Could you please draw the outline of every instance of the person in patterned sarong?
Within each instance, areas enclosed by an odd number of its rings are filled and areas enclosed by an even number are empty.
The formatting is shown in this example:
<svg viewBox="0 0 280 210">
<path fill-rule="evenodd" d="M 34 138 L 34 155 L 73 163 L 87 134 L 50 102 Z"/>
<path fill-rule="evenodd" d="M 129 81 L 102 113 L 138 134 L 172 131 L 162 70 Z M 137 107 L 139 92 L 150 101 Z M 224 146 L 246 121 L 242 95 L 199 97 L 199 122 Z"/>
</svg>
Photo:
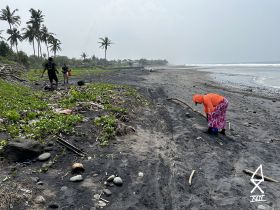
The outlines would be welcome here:
<svg viewBox="0 0 280 210">
<path fill-rule="evenodd" d="M 228 100 L 224 97 L 220 95 L 212 93 L 208 93 L 210 94 L 203 95 L 199 95 L 197 94 L 193 96 L 193 100 L 196 105 L 198 104 L 202 104 L 204 105 L 204 109 L 208 123 L 208 133 L 212 133 L 212 131 L 216 129 L 220 130 L 220 133 L 225 135 L 226 121 L 226 113 L 228 106 Z"/>
</svg>

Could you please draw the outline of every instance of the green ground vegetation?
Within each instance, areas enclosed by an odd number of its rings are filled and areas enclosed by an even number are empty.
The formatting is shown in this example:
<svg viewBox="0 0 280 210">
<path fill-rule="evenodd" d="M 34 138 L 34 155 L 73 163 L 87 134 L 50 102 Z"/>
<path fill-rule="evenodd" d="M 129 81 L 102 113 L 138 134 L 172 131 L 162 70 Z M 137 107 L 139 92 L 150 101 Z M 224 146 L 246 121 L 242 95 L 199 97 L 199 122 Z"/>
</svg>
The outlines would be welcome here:
<svg viewBox="0 0 280 210">
<path fill-rule="evenodd" d="M 0 127 L 2 132 L 7 131 L 11 138 L 21 137 L 30 138 L 38 140 L 43 140 L 47 136 L 51 134 L 65 133 L 69 133 L 73 132 L 73 126 L 77 123 L 82 120 L 82 117 L 78 115 L 63 115 L 55 113 L 47 104 L 47 98 L 49 98 L 49 93 L 45 93 L 38 91 L 34 91 L 29 88 L 16 83 L 10 83 L 0 80 L 0 86 L 1 90 L 0 95 L 0 107 L 1 111 L 0 116 L 3 120 Z"/>
<path fill-rule="evenodd" d="M 112 71 L 104 68 L 96 67 L 92 67 L 90 68 L 71 68 L 71 74 L 70 79 L 73 78 L 77 78 L 85 76 L 98 75 L 100 75 L 108 73 Z M 42 80 L 48 80 L 48 76 L 46 71 L 43 78 L 41 78 L 41 76 L 43 71 L 43 67 L 42 69 L 32 69 L 24 73 L 23 77 L 28 80 L 32 82 L 34 82 Z M 63 75 L 61 69 L 62 68 L 58 68 L 58 73 L 59 71 L 58 78 L 60 81 L 63 80 Z"/>
<path fill-rule="evenodd" d="M 8 139 L 12 139 L 20 137 L 34 139 L 43 142 L 46 137 L 50 135 L 57 135 L 61 133 L 68 135 L 74 133 L 75 126 L 83 120 L 83 115 L 72 113 L 68 115 L 60 114 L 53 109 L 52 105 L 55 104 L 56 108 L 67 109 L 74 109 L 82 105 L 85 109 L 94 106 L 99 117 L 93 120 L 93 125 L 97 126 L 100 130 L 98 138 L 101 145 L 107 145 L 110 140 L 114 138 L 119 117 L 125 115 L 129 115 L 136 106 L 148 105 L 148 102 L 134 89 L 128 86 L 108 84 L 106 83 L 93 83 L 81 87 L 77 86 L 71 86 L 67 89 L 60 92 L 52 92 L 36 91 L 19 83 L 7 82 L 0 79 L 0 86 L 1 90 L 0 95 L 0 120 L 0 132 L 4 132 L 8 133 Z M 1 146 L 3 146 L 7 139 L 1 139 Z"/>
</svg>

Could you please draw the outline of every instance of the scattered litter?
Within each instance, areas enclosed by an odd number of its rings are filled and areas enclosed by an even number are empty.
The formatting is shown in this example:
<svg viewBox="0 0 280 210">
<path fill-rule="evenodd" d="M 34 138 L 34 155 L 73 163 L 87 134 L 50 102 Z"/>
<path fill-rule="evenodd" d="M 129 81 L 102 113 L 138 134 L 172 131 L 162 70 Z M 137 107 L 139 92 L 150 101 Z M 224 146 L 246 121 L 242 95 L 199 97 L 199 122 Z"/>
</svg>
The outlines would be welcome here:
<svg viewBox="0 0 280 210">
<path fill-rule="evenodd" d="M 143 177 L 144 175 L 144 173 L 143 172 L 139 172 L 138 175 L 138 177 Z"/>
<path fill-rule="evenodd" d="M 197 137 L 196 140 L 203 140 L 203 138 L 201 137 Z"/>
<path fill-rule="evenodd" d="M 32 192 L 33 191 L 23 188 L 21 189 L 20 190 L 26 193 L 31 194 Z"/>
<path fill-rule="evenodd" d="M 192 179 L 195 172 L 195 170 L 192 170 L 192 172 L 189 178 L 189 185 L 190 187 L 192 183 Z"/>
<path fill-rule="evenodd" d="M 64 114 L 68 115 L 72 113 L 72 110 L 70 109 L 65 109 L 57 108 L 59 109 L 54 109 L 55 112 L 59 114 Z"/>
</svg>

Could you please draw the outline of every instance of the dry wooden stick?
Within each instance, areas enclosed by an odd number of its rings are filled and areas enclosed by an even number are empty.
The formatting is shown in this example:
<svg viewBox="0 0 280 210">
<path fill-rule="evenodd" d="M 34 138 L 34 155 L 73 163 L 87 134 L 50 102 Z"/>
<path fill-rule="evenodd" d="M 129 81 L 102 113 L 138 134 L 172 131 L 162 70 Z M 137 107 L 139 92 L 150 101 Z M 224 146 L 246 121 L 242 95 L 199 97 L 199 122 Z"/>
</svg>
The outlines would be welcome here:
<svg viewBox="0 0 280 210">
<path fill-rule="evenodd" d="M 107 203 L 109 203 L 109 201 L 100 197 L 99 199 Z"/>
<path fill-rule="evenodd" d="M 205 118 L 207 117 L 200 112 L 192 108 L 190 105 L 183 101 L 177 98 L 167 98 L 167 100 L 179 101 L 181 103 L 187 106 L 188 107 L 194 112 L 198 113 Z"/>
<path fill-rule="evenodd" d="M 269 177 L 263 176 L 264 180 L 272 182 L 278 183 L 280 182 L 276 180 Z M 247 174 L 252 175 L 254 174 L 254 172 L 246 169 L 244 169 L 243 172 Z M 261 175 L 256 173 L 255 176 L 259 178 L 263 178 L 262 177 Z"/>
<path fill-rule="evenodd" d="M 195 170 L 192 170 L 192 172 L 189 178 L 189 184 L 191 187 L 192 182 L 192 178 L 195 172 Z"/>
</svg>

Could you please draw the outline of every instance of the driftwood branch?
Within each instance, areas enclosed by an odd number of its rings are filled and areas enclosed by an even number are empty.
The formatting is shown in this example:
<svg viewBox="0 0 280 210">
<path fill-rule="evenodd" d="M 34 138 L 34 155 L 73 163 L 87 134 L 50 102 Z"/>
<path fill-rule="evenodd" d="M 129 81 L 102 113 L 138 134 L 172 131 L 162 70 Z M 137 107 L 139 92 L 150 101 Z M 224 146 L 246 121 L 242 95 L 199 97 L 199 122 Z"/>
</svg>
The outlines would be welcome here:
<svg viewBox="0 0 280 210">
<path fill-rule="evenodd" d="M 58 142 L 58 143 L 70 150 L 76 154 L 82 157 L 87 156 L 87 154 L 73 145 L 59 137 L 55 140 Z"/>
<path fill-rule="evenodd" d="M 194 109 L 188 104 L 180 99 L 176 98 L 167 98 L 167 100 L 173 101 L 177 101 L 183 104 L 189 108 L 194 112 L 198 113 L 199 114 L 205 118 L 207 117 L 200 112 Z"/>
<path fill-rule="evenodd" d="M 189 184 L 191 187 L 192 181 L 192 179 L 195 172 L 195 170 L 192 170 L 192 172 L 189 178 Z"/>
<path fill-rule="evenodd" d="M 272 182 L 278 183 L 280 182 L 276 180 L 266 176 L 263 176 L 264 180 Z M 252 175 L 254 174 L 254 172 L 246 169 L 244 169 L 243 172 L 247 174 Z M 261 175 L 256 173 L 255 176 L 259 178 L 263 178 L 262 177 Z"/>
</svg>

